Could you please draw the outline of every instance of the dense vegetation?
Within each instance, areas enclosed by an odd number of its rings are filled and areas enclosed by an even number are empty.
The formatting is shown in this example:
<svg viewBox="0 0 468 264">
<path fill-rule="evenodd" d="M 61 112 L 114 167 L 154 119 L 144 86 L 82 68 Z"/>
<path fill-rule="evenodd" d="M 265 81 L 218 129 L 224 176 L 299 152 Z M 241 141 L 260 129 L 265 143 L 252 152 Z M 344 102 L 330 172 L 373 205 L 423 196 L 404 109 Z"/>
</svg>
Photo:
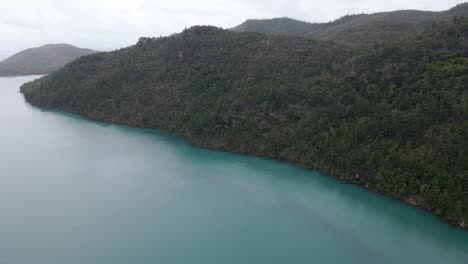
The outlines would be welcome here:
<svg viewBox="0 0 468 264">
<path fill-rule="evenodd" d="M 295 35 L 298 36 L 304 36 L 312 32 L 318 31 L 326 27 L 326 24 L 316 23 L 310 23 L 289 18 L 274 18 L 272 19 L 252 19 L 248 20 L 241 24 L 231 29 L 232 31 L 239 32 L 254 32 L 270 34 Z"/>
<path fill-rule="evenodd" d="M 194 144 L 211 148 L 247 153 L 284 160 L 321 171 L 401 199 L 424 208 L 454 223 L 467 227 L 468 219 L 468 52 L 468 20 L 461 18 L 443 22 L 429 24 L 422 33 L 413 37 L 375 46 L 371 49 L 361 50 L 340 44 L 297 37 L 251 33 L 238 33 L 211 27 L 193 27 L 179 34 L 161 38 L 142 38 L 135 46 L 108 53 L 100 53 L 79 58 L 57 72 L 23 86 L 22 91 L 27 101 L 36 106 L 77 113 L 95 119 L 144 127 L 161 128 L 181 134 Z"/>
<path fill-rule="evenodd" d="M 96 51 L 78 48 L 67 44 L 49 44 L 40 47 L 28 49 L 15 54 L 12 56 L 0 62 L 0 76 L 13 76 L 24 75 L 47 74 L 52 72 L 62 67 L 73 60 L 81 56 L 96 53 Z"/>
<path fill-rule="evenodd" d="M 294 35 L 323 40 L 331 40 L 343 43 L 359 46 L 368 46 L 392 40 L 406 38 L 423 32 L 425 27 L 434 21 L 445 20 L 449 20 L 455 16 L 468 15 L 468 3 L 464 3 L 444 12 L 432 12 L 412 10 L 408 10 L 368 14 L 348 15 L 334 21 L 327 23 L 309 23 L 286 18 L 280 18 L 257 20 L 248 20 L 240 25 L 230 29 L 237 32 L 254 32 L 274 34 Z"/>
</svg>

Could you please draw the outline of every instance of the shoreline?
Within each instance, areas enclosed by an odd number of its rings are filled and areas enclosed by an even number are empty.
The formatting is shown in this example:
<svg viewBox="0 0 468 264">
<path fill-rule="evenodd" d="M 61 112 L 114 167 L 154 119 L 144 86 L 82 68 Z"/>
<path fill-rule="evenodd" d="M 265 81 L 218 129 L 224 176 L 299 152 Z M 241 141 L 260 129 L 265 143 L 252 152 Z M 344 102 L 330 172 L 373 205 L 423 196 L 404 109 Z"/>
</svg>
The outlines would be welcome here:
<svg viewBox="0 0 468 264">
<path fill-rule="evenodd" d="M 35 107 L 44 111 L 48 111 L 71 114 L 87 120 L 103 123 L 125 126 L 130 128 L 151 129 L 157 129 L 178 136 L 190 145 L 201 148 L 214 151 L 221 151 L 236 154 L 251 156 L 253 157 L 269 159 L 274 161 L 285 162 L 290 165 L 317 172 L 326 177 L 331 177 L 346 183 L 355 185 L 366 190 L 398 201 L 416 208 L 420 209 L 434 217 L 444 221 L 446 223 L 455 228 L 460 228 L 468 232 L 468 225 L 465 221 L 459 222 L 446 217 L 436 215 L 435 210 L 426 205 L 416 197 L 404 197 L 377 191 L 371 188 L 367 184 L 363 184 L 356 180 L 358 178 L 341 175 L 338 173 L 333 172 L 333 169 L 324 168 L 318 169 L 289 160 L 276 158 L 271 156 L 255 154 L 227 147 L 214 144 L 208 144 L 190 137 L 184 134 L 162 128 L 142 126 L 137 124 L 133 124 L 129 122 L 121 122 L 105 118 L 93 117 L 89 115 L 72 111 L 67 111 L 60 109 L 56 109 L 44 107 L 31 103 L 21 91 L 20 91 L 26 103 L 33 107 Z"/>
</svg>

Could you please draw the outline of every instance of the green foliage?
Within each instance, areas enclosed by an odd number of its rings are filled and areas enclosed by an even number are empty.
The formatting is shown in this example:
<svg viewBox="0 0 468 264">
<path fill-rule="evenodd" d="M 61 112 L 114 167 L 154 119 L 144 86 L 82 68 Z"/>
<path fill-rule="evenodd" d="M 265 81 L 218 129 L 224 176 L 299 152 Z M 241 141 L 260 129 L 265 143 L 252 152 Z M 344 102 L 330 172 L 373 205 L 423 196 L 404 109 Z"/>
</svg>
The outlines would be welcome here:
<svg viewBox="0 0 468 264">
<path fill-rule="evenodd" d="M 269 34 L 276 34 L 291 35 L 302 36 L 312 32 L 320 30 L 326 26 L 325 24 L 315 23 L 310 23 L 296 20 L 289 18 L 275 18 L 271 19 L 254 19 L 248 20 L 241 24 L 231 29 L 232 31 L 239 32 L 255 32 Z"/>
<path fill-rule="evenodd" d="M 113 52 L 96 54 L 82 57 L 55 73 L 23 86 L 22 91 L 29 102 L 37 106 L 77 113 L 95 119 L 145 127 L 160 128 L 179 133 L 195 144 L 211 148 L 228 150 L 285 160 L 343 178 L 383 193 L 410 201 L 454 222 L 462 223 L 468 219 L 468 60 L 463 54 L 468 35 L 468 20 L 457 19 L 452 21 L 430 24 L 422 34 L 392 43 L 379 44 L 373 49 L 358 52 L 344 45 L 295 37 L 231 32 L 212 27 L 193 27 L 173 36 L 153 39 L 143 38 L 134 46 Z"/>
</svg>

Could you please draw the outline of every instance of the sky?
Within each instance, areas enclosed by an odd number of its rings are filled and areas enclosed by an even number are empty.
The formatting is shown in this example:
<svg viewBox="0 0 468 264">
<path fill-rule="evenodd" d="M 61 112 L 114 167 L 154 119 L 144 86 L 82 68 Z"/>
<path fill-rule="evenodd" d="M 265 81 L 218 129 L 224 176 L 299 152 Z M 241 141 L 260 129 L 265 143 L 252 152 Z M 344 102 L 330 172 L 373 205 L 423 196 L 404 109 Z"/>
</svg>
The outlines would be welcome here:
<svg viewBox="0 0 468 264">
<path fill-rule="evenodd" d="M 467 0 L 303 0 L 226 0 L 222 1 L 208 0 L 0 0 L 1 11 L 0 22 L 0 59 L 3 59 L 21 50 L 51 43 L 66 43 L 85 48 L 89 48 L 103 51 L 116 49 L 134 44 L 142 36 L 163 36 L 178 32 L 193 25 L 213 25 L 225 28 L 234 27 L 247 19 L 258 18 L 288 17 L 311 22 L 327 22 L 347 14 L 370 13 L 403 9 L 413 9 L 433 11 L 439 11 L 446 10 Z"/>
</svg>

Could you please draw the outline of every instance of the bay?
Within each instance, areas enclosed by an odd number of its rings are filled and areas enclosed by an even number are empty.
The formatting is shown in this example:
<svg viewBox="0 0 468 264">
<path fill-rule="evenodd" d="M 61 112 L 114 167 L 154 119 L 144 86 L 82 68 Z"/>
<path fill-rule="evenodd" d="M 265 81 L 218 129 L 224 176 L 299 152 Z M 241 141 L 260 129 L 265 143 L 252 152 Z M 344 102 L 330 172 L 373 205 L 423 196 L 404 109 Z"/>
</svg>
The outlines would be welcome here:
<svg viewBox="0 0 468 264">
<path fill-rule="evenodd" d="M 189 145 L 180 137 L 158 130 L 142 129 L 95 122 L 70 114 L 42 110 L 28 105 L 19 92 L 20 85 L 38 76 L 0 78 L 0 263 L 13 264 L 40 263 L 91 263 L 168 263 L 357 263 L 361 264 L 414 263 L 468 263 L 468 232 L 455 228 L 423 211 L 386 197 L 314 172 L 277 161 L 202 149 Z"/>
</svg>

